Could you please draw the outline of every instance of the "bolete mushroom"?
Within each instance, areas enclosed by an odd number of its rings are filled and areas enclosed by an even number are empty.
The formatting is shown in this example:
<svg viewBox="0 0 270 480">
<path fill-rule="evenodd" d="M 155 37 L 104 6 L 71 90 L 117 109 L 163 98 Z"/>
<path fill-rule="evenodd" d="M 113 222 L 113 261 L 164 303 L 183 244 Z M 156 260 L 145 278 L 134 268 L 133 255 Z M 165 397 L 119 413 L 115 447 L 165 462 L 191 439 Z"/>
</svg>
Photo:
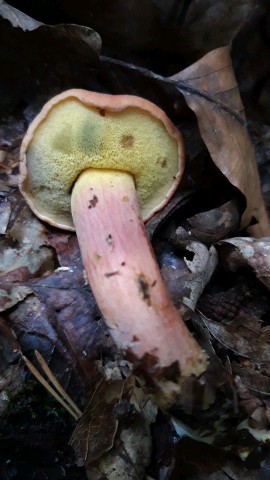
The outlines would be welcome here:
<svg viewBox="0 0 270 480">
<path fill-rule="evenodd" d="M 117 345 L 140 366 L 146 375 L 158 375 L 163 381 L 170 366 L 178 366 L 182 376 L 199 375 L 206 369 L 206 356 L 189 331 L 172 303 L 163 281 L 144 227 L 143 222 L 164 206 L 177 188 L 184 166 L 184 151 L 181 135 L 162 110 L 150 102 L 136 96 L 122 95 L 116 96 L 74 89 L 56 96 L 47 103 L 31 124 L 22 142 L 20 188 L 27 202 L 39 218 L 59 228 L 76 231 L 87 276 L 96 300 Z"/>
</svg>

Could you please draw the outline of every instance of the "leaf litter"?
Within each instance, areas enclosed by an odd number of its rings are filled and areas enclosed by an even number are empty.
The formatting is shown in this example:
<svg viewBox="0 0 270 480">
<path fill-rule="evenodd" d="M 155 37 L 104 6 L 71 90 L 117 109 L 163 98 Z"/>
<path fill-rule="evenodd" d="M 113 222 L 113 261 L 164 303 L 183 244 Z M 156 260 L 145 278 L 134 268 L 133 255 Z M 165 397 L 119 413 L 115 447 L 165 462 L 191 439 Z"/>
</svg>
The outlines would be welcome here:
<svg viewBox="0 0 270 480">
<path fill-rule="evenodd" d="M 135 2 L 118 1 L 114 11 L 107 1 L 101 3 L 80 1 L 76 3 L 59 1 L 46 15 L 58 20 L 44 25 L 42 6 L 35 6 L 38 21 L 30 17 L 27 2 L 24 13 L 2 1 L 0 5 L 1 72 L 0 127 L 0 256 L 2 305 L 0 398 L 3 411 L 8 407 L 7 392 L 18 393 L 25 380 L 25 370 L 18 354 L 20 350 L 34 362 L 34 350 L 40 351 L 58 380 L 85 412 L 71 439 L 78 459 L 83 459 L 88 478 L 126 478 L 143 479 L 146 471 L 154 479 L 195 478 L 264 478 L 269 460 L 269 449 L 261 438 L 252 435 L 259 430 L 267 432 L 269 417 L 269 390 L 268 345 L 269 341 L 268 244 L 269 225 L 260 190 L 254 150 L 247 131 L 247 125 L 227 45 L 233 40 L 239 51 L 245 30 L 260 18 L 263 6 L 252 15 L 253 1 L 231 2 L 230 13 L 224 3 L 207 0 L 188 2 L 150 2 L 143 16 Z M 156 409 L 131 373 L 131 365 L 123 361 L 111 339 L 85 278 L 75 235 L 62 232 L 42 224 L 31 214 L 17 190 L 18 150 L 24 131 L 45 101 L 54 94 L 73 86 L 105 92 L 138 94 L 153 101 L 166 111 L 184 135 L 187 154 L 186 172 L 180 188 L 165 211 L 157 214 L 148 227 L 163 274 L 177 308 L 185 312 L 188 324 L 209 355 L 210 367 L 195 390 L 186 390 L 183 405 L 189 401 L 194 406 L 188 411 L 172 411 L 189 433 L 179 439 L 171 426 L 169 416 L 156 418 Z M 256 153 L 267 156 L 267 142 L 259 130 L 260 150 L 257 139 Z M 203 432 L 211 424 L 213 445 L 202 444 L 206 437 Z M 12 456 L 12 465 L 26 474 L 22 464 Z M 160 445 L 162 434 L 166 440 L 155 458 L 156 445 Z M 10 479 L 12 474 L 1 463 L 0 470 Z M 248 228 L 242 236 L 238 237 L 239 228 Z M 221 27 L 208 33 L 216 22 Z M 102 37 L 104 56 L 99 56 Z M 85 471 L 80 471 L 77 478 L 85 478 Z M 246 96 L 249 114 L 252 105 Z M 122 20 L 132 20 L 128 28 Z M 266 96 L 261 93 L 261 105 Z M 202 410 L 203 398 L 208 398 Z M 227 452 L 220 448 L 226 444 Z"/>
</svg>

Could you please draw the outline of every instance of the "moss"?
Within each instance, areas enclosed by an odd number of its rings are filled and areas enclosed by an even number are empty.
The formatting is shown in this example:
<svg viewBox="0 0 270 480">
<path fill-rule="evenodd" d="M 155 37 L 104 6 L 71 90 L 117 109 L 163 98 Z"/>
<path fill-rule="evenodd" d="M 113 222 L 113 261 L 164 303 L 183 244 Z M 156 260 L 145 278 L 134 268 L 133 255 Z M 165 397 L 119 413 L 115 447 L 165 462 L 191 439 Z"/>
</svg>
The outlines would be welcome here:
<svg viewBox="0 0 270 480">
<path fill-rule="evenodd" d="M 21 429 L 33 427 L 33 423 L 42 427 L 50 423 L 50 428 L 61 424 L 61 428 L 68 429 L 75 423 L 70 415 L 39 383 L 34 380 L 28 380 L 16 394 L 6 390 L 6 392 L 8 399 L 8 405 L 5 411 L 5 413 L 1 418 L 1 424 L 7 426 L 17 425 L 15 426 Z"/>
</svg>

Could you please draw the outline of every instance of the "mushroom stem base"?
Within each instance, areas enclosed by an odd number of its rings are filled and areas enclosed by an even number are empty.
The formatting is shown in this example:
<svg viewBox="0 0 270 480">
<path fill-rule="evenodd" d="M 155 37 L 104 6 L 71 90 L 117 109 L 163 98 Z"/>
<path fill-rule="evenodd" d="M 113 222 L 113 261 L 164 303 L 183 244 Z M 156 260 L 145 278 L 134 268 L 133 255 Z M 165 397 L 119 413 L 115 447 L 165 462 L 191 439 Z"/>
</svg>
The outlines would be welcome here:
<svg viewBox="0 0 270 480">
<path fill-rule="evenodd" d="M 72 214 L 88 279 L 97 302 L 116 343 L 126 354 L 127 358 L 132 358 L 140 367 L 142 371 L 146 372 L 151 376 L 153 372 L 167 371 L 173 382 L 177 383 L 177 379 L 191 375 L 199 376 L 207 367 L 206 356 L 192 336 L 172 302 L 163 281 L 151 246 L 146 234 L 138 205 L 134 180 L 130 174 L 118 171 L 91 170 L 83 171 L 77 181 L 72 192 Z"/>
</svg>

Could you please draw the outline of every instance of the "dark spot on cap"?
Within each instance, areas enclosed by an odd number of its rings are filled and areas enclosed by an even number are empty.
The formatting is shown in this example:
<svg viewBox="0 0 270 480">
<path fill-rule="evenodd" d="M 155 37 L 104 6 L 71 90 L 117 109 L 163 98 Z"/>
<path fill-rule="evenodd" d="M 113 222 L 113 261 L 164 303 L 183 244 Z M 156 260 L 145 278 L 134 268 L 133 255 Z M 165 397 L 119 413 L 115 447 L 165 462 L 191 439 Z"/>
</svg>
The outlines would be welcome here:
<svg viewBox="0 0 270 480">
<path fill-rule="evenodd" d="M 95 207 L 98 202 L 98 198 L 95 194 L 92 199 L 89 200 L 89 204 L 88 208 L 90 209 Z"/>
<path fill-rule="evenodd" d="M 120 140 L 121 145 L 124 147 L 131 147 L 133 144 L 134 139 L 132 135 L 130 134 L 126 135 L 123 135 Z"/>
<path fill-rule="evenodd" d="M 161 166 L 161 168 L 165 168 L 167 165 L 168 159 L 165 157 L 158 157 L 157 161 L 156 162 L 157 164 Z"/>
<path fill-rule="evenodd" d="M 105 117 L 106 113 L 106 110 L 104 109 L 99 109 L 99 114 L 103 117 Z"/>
<path fill-rule="evenodd" d="M 167 160 L 168 159 L 164 158 L 161 163 L 161 167 L 164 168 L 167 166 Z"/>
</svg>

